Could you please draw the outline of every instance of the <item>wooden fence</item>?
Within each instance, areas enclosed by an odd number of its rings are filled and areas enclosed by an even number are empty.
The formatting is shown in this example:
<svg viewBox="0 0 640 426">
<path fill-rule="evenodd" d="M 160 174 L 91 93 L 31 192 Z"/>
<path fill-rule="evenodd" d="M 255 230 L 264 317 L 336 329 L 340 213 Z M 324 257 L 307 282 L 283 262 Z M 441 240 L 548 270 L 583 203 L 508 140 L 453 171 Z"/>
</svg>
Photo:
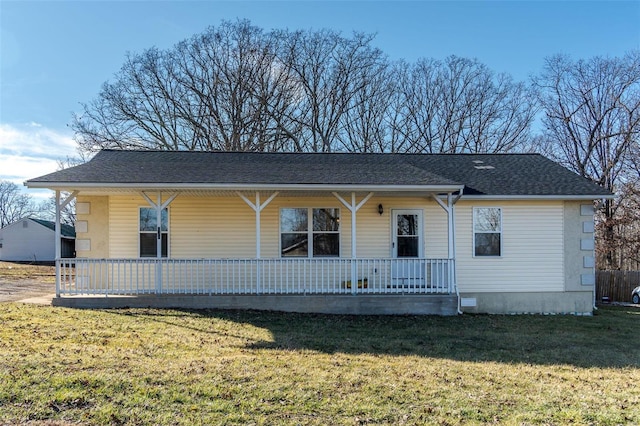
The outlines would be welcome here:
<svg viewBox="0 0 640 426">
<path fill-rule="evenodd" d="M 634 288 L 640 285 L 640 271 L 619 271 L 596 271 L 596 298 L 598 302 L 606 301 L 613 302 L 631 302 L 631 293 Z"/>
</svg>

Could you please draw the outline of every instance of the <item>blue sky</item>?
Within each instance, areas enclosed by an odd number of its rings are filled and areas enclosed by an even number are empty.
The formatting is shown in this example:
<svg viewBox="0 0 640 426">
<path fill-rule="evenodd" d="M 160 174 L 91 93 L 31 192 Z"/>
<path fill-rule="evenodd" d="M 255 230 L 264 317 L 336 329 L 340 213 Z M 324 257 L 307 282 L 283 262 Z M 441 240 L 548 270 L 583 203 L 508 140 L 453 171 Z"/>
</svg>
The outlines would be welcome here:
<svg viewBox="0 0 640 426">
<path fill-rule="evenodd" d="M 353 30 L 377 34 L 373 43 L 393 59 L 415 60 L 421 57 L 441 59 L 452 54 L 478 59 L 495 71 L 510 73 L 516 80 L 524 80 L 541 70 L 545 57 L 558 53 L 568 54 L 575 58 L 589 58 L 595 56 L 620 56 L 632 49 L 640 49 L 640 1 L 465 1 L 438 2 L 434 1 L 323 1 L 240 1 L 228 2 L 206 1 L 14 1 L 0 0 L 0 178 L 19 182 L 56 170 L 56 160 L 74 154 L 75 146 L 68 126 L 73 111 L 79 112 L 81 103 L 95 98 L 103 82 L 109 80 L 120 67 L 127 52 L 139 52 L 152 46 L 166 48 L 223 20 L 247 19 L 266 30 L 274 28 L 305 29 L 331 28 L 348 34 Z"/>
</svg>

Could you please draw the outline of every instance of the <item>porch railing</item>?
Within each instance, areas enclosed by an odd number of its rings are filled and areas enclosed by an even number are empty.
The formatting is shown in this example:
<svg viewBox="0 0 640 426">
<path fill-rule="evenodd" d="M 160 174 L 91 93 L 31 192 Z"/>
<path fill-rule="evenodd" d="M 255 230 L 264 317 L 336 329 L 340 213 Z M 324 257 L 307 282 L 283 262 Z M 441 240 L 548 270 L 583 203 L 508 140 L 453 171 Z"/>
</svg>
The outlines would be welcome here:
<svg viewBox="0 0 640 426">
<path fill-rule="evenodd" d="M 448 294 L 455 293 L 454 259 L 245 259 L 76 259 L 58 259 L 59 275 L 56 288 L 57 295 L 129 295 L 152 294 L 196 294 L 213 295 L 236 294 L 390 294 L 425 293 Z"/>
</svg>

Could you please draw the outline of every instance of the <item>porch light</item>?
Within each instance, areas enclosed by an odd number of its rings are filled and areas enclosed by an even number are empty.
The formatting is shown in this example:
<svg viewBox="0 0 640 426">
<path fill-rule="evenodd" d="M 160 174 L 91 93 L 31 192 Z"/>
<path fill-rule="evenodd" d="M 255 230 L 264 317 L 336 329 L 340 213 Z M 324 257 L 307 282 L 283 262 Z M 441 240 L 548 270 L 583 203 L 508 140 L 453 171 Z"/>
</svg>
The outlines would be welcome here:
<svg viewBox="0 0 640 426">
<path fill-rule="evenodd" d="M 378 204 L 378 211 L 379 215 L 383 216 L 382 215 L 384 212 L 383 206 L 382 204 Z"/>
</svg>

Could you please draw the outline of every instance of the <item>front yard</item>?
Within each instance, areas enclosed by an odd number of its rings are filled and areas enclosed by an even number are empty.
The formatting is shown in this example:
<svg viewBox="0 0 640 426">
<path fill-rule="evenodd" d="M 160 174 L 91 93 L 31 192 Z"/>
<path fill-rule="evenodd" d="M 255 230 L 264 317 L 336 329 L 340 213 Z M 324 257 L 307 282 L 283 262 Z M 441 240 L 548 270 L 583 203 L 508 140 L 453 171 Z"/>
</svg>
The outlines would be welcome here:
<svg viewBox="0 0 640 426">
<path fill-rule="evenodd" d="M 611 424 L 640 423 L 640 346 L 637 333 L 640 311 L 632 308 L 603 308 L 593 317 L 547 316 L 371 317 L 308 315 L 250 312 L 154 310 L 75 310 L 3 302 L 0 306 L 0 424 L 258 424 L 470 424 L 477 423 L 526 424 Z"/>
</svg>

